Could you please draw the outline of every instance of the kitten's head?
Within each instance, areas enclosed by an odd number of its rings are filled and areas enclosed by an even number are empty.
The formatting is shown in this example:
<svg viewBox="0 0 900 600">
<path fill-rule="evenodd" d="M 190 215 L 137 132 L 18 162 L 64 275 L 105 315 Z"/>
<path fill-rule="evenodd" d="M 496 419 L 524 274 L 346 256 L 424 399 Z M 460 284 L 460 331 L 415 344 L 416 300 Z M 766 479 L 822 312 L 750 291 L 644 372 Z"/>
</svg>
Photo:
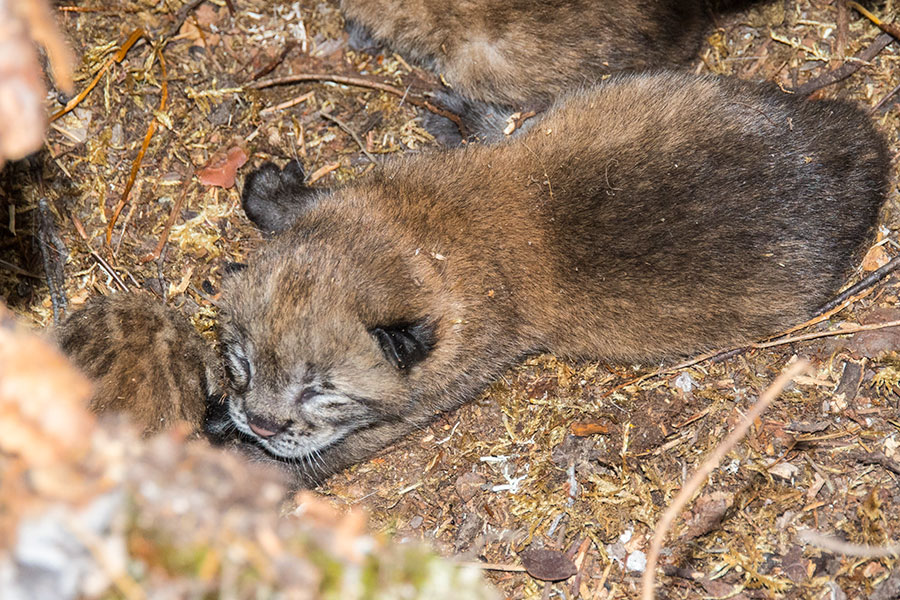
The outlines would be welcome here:
<svg viewBox="0 0 900 600">
<path fill-rule="evenodd" d="M 231 277 L 225 288 L 220 337 L 229 386 L 228 414 L 236 427 L 273 455 L 286 459 L 304 459 L 376 423 L 407 419 L 417 384 L 438 344 L 440 317 L 433 312 L 432 294 L 423 283 L 422 269 L 428 269 L 427 260 L 413 252 L 402 252 L 363 226 L 339 233 L 326 224 L 295 227 L 275 240 L 245 269 Z"/>
</svg>

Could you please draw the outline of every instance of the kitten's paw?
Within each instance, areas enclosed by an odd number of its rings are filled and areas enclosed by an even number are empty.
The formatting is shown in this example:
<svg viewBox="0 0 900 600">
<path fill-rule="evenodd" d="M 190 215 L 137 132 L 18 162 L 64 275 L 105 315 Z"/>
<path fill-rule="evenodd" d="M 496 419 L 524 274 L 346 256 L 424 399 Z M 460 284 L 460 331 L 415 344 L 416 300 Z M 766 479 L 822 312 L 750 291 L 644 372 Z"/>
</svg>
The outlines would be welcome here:
<svg viewBox="0 0 900 600">
<path fill-rule="evenodd" d="M 381 52 L 382 48 L 382 44 L 372 37 L 370 30 L 352 19 L 346 20 L 344 29 L 348 34 L 348 47 L 352 50 L 359 52 L 364 52 L 368 54 L 375 55 Z"/>
<path fill-rule="evenodd" d="M 433 93 L 434 104 L 459 117 L 462 128 L 451 119 L 432 112 L 426 113 L 423 118 L 423 126 L 440 144 L 450 147 L 461 145 L 463 141 L 489 143 L 498 141 L 506 137 L 505 131 L 512 116 L 516 111 L 512 108 L 467 98 L 450 89 L 441 89 Z"/>
<path fill-rule="evenodd" d="M 308 204 L 315 191 L 304 183 L 305 175 L 298 161 L 291 161 L 282 169 L 272 163 L 266 163 L 247 177 L 242 194 L 242 202 L 244 210 L 250 220 L 261 230 L 268 233 L 276 233 L 288 228 L 292 224 L 296 217 Z"/>
</svg>

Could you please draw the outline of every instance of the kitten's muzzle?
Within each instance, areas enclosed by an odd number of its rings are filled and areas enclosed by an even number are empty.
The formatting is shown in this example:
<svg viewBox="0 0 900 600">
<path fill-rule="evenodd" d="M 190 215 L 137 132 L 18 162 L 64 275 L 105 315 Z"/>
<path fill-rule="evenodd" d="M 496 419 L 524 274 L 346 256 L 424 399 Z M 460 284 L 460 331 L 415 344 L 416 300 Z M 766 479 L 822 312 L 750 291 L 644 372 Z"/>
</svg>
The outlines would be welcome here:
<svg viewBox="0 0 900 600">
<path fill-rule="evenodd" d="M 290 425 L 290 421 L 284 422 L 279 422 L 250 412 L 246 412 L 247 422 L 248 426 L 254 434 L 264 439 L 273 437 L 285 430 Z"/>
</svg>

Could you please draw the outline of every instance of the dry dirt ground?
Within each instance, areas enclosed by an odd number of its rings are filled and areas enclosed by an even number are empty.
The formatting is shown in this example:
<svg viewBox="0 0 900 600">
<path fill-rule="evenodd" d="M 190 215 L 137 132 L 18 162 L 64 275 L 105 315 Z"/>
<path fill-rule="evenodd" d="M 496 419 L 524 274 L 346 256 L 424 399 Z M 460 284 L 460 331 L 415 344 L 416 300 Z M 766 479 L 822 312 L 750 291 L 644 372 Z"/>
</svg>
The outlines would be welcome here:
<svg viewBox="0 0 900 600">
<path fill-rule="evenodd" d="M 895 558 L 857 558 L 833 554 L 802 542 L 798 532 L 812 530 L 854 543 L 880 546 L 900 539 L 900 438 L 900 329 L 888 328 L 757 348 L 633 381 L 661 365 L 569 364 L 539 356 L 508 372 L 483 397 L 381 455 L 334 478 L 320 490 L 338 505 L 368 509 L 377 528 L 402 539 L 422 539 L 442 552 L 493 563 L 488 577 L 510 598 L 634 598 L 653 527 L 662 511 L 700 461 L 732 429 L 760 393 L 795 356 L 809 358 L 815 371 L 797 380 L 753 426 L 749 438 L 727 457 L 671 534 L 662 559 L 665 569 L 660 596 L 671 598 L 894 598 L 890 590 L 900 588 L 900 565 Z M 59 1 L 55 7 L 81 64 L 77 89 L 98 83 L 75 109 L 54 121 L 43 152 L 0 173 L 0 293 L 12 310 L 37 327 L 53 323 L 53 305 L 38 247 L 40 198 L 46 198 L 68 259 L 53 278 L 73 309 L 93 294 L 112 292 L 122 284 L 150 288 L 187 314 L 202 332 L 213 337 L 216 295 L 227 262 L 249 260 L 263 240 L 240 210 L 240 178 L 264 160 L 300 159 L 315 185 L 331 185 L 364 175 L 383 154 L 424 151 L 432 144 L 413 102 L 438 81 L 395 55 L 361 55 L 348 50 L 336 1 L 182 0 Z M 847 63 L 882 33 L 858 12 L 828 0 L 774 0 L 716 19 L 693 70 L 775 82 L 788 89 Z M 823 88 L 816 96 L 851 98 L 869 107 L 895 154 L 900 146 L 900 95 L 890 95 L 900 81 L 900 46 L 895 41 L 848 78 Z M 888 322 L 900 318 L 897 278 L 889 277 L 864 297 L 798 334 L 835 331 L 848 324 Z M 528 546 L 561 550 L 574 559 L 580 573 L 562 583 L 546 584 L 516 570 L 519 552 Z M 251 82 L 297 73 L 360 77 L 391 84 L 405 95 L 320 80 L 251 90 Z M 877 245 L 864 266 L 874 270 L 898 252 L 896 172 Z M 250 158 L 232 187 L 205 186 L 196 175 L 237 146 Z M 892 0 L 867 3 L 873 13 L 890 21 L 896 7 Z"/>
</svg>

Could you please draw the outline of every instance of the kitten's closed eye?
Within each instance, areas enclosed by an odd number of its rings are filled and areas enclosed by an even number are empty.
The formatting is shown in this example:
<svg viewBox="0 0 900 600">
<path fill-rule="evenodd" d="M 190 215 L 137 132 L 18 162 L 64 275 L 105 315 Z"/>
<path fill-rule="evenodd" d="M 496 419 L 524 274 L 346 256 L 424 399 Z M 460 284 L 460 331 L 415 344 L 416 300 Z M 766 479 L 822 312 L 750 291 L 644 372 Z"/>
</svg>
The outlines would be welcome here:
<svg viewBox="0 0 900 600">
<path fill-rule="evenodd" d="M 386 359 L 396 368 L 400 370 L 406 370 L 425 359 L 434 347 L 435 341 L 435 334 L 433 326 L 423 321 L 417 323 L 407 324 L 401 324 L 370 328 L 370 333 L 378 343 Z"/>
<path fill-rule="evenodd" d="M 236 345 L 227 347 L 224 352 L 225 360 L 224 364 L 227 376 L 234 390 L 239 393 L 244 392 L 249 388 L 252 377 L 252 369 L 249 361 L 245 355 L 243 349 Z"/>
</svg>

